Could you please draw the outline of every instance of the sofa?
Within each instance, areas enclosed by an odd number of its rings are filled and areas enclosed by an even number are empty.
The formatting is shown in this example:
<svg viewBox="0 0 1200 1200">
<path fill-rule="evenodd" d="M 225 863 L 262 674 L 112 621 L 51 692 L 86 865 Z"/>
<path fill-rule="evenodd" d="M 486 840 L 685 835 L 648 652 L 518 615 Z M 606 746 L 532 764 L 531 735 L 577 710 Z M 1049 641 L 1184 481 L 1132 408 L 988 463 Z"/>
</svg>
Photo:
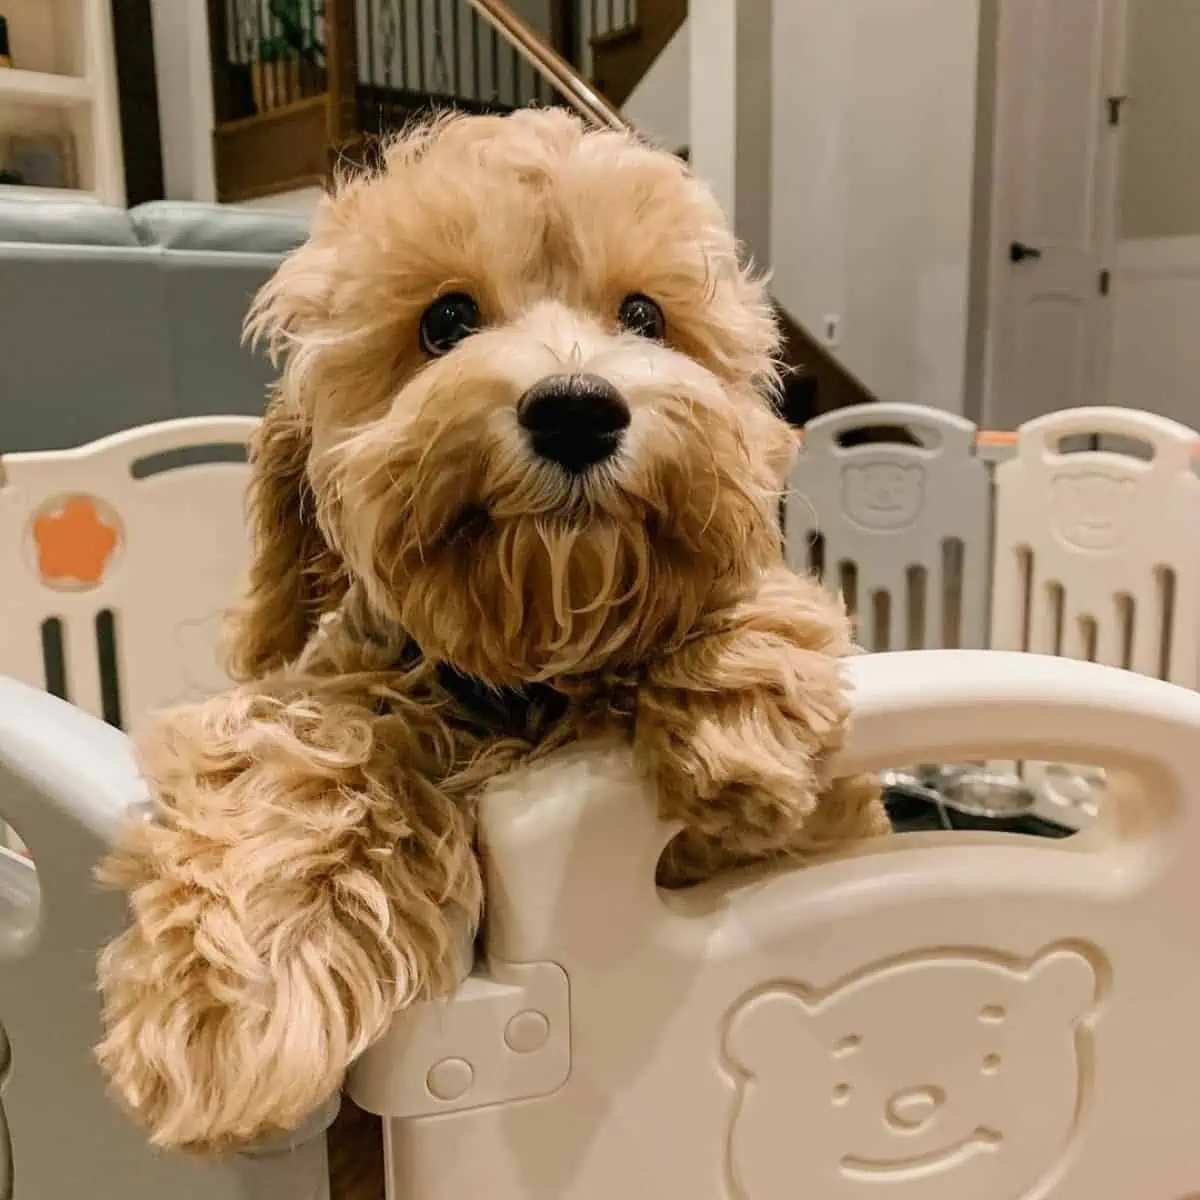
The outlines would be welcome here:
<svg viewBox="0 0 1200 1200">
<path fill-rule="evenodd" d="M 129 428 L 174 417 L 261 413 L 270 366 L 241 345 L 240 326 L 252 296 L 287 253 L 306 239 L 309 218 L 296 213 L 182 202 L 156 202 L 126 212 L 85 201 L 50 202 L 0 198 L 0 453 L 67 448 Z"/>
</svg>

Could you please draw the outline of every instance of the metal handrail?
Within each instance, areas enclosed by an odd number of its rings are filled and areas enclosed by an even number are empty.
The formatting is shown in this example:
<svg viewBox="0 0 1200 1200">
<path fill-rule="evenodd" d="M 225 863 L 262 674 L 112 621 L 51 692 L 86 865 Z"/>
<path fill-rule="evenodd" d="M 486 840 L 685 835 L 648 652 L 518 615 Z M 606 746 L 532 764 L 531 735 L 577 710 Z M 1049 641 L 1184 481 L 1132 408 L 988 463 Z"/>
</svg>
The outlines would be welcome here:
<svg viewBox="0 0 1200 1200">
<path fill-rule="evenodd" d="M 581 115 L 603 128 L 626 130 L 633 128 L 629 121 L 582 77 L 524 21 L 501 0 L 467 0 L 470 6 L 542 76 L 548 80 Z"/>
</svg>

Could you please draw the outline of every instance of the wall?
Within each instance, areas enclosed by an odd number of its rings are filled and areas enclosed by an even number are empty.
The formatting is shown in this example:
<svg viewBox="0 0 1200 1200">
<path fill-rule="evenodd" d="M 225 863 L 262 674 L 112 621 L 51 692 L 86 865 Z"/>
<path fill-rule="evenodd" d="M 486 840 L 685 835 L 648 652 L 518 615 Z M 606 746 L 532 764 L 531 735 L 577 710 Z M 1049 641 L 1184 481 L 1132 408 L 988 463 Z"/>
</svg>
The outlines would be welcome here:
<svg viewBox="0 0 1200 1200">
<path fill-rule="evenodd" d="M 660 145 L 673 152 L 690 145 L 691 138 L 690 121 L 691 108 L 689 87 L 691 46 L 690 23 L 686 19 L 626 101 L 623 111 L 636 127 Z"/>
<path fill-rule="evenodd" d="M 1128 63 L 1128 91 L 1122 151 L 1121 231 L 1126 238 L 1167 238 L 1200 234 L 1200 5 L 1191 0 L 1129 0 Z"/>
<path fill-rule="evenodd" d="M 817 334 L 835 317 L 837 356 L 883 399 L 920 402 L 961 412 L 964 391 L 979 23 L 978 0 L 777 0 L 774 17 L 774 114 L 771 242 L 776 296 L 795 318 Z"/>
<path fill-rule="evenodd" d="M 168 199 L 214 200 L 216 194 L 211 149 L 213 114 L 206 6 L 198 0 L 151 0 L 165 190 Z"/>
</svg>

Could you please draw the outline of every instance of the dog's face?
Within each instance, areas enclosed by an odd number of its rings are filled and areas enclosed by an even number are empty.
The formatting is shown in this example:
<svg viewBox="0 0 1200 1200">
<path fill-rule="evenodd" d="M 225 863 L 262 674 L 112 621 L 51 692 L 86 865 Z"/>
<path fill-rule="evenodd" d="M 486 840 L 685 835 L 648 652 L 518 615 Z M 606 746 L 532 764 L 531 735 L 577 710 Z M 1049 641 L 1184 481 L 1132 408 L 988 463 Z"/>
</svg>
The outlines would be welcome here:
<svg viewBox="0 0 1200 1200">
<path fill-rule="evenodd" d="M 260 296 L 251 326 L 285 354 L 283 377 L 265 424 L 256 466 L 259 554 L 253 585 L 263 611 L 243 628 L 242 661 L 261 666 L 299 650 L 293 643 L 311 622 L 317 576 L 331 571 L 360 583 L 375 614 L 406 629 L 428 655 L 497 684 L 560 676 L 630 663 L 678 637 L 779 553 L 773 506 L 793 442 L 770 404 L 776 331 L 762 287 L 739 268 L 735 244 L 712 197 L 677 160 L 616 133 L 588 133 L 564 112 L 526 112 L 503 118 L 460 118 L 423 128 L 392 146 L 381 173 L 349 182 L 323 204 L 309 242 L 289 259 Z"/>
</svg>

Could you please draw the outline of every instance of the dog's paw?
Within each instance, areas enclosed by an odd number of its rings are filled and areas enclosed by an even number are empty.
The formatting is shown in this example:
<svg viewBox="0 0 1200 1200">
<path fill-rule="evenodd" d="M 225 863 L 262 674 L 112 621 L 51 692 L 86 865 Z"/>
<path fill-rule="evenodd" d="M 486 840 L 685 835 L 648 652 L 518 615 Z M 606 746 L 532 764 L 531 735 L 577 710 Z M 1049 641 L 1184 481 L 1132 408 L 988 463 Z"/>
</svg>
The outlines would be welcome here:
<svg viewBox="0 0 1200 1200">
<path fill-rule="evenodd" d="M 105 1001 L 106 1034 L 96 1053 L 116 1095 L 157 1146 L 219 1153 L 277 1132 L 294 1130 L 338 1089 L 346 1057 L 337 1043 L 336 994 L 323 993 L 306 955 L 276 968 L 274 979 L 249 980 L 234 967 L 207 960 L 183 937 L 151 943 L 135 927 L 113 943 L 101 957 L 100 982 Z"/>
</svg>

